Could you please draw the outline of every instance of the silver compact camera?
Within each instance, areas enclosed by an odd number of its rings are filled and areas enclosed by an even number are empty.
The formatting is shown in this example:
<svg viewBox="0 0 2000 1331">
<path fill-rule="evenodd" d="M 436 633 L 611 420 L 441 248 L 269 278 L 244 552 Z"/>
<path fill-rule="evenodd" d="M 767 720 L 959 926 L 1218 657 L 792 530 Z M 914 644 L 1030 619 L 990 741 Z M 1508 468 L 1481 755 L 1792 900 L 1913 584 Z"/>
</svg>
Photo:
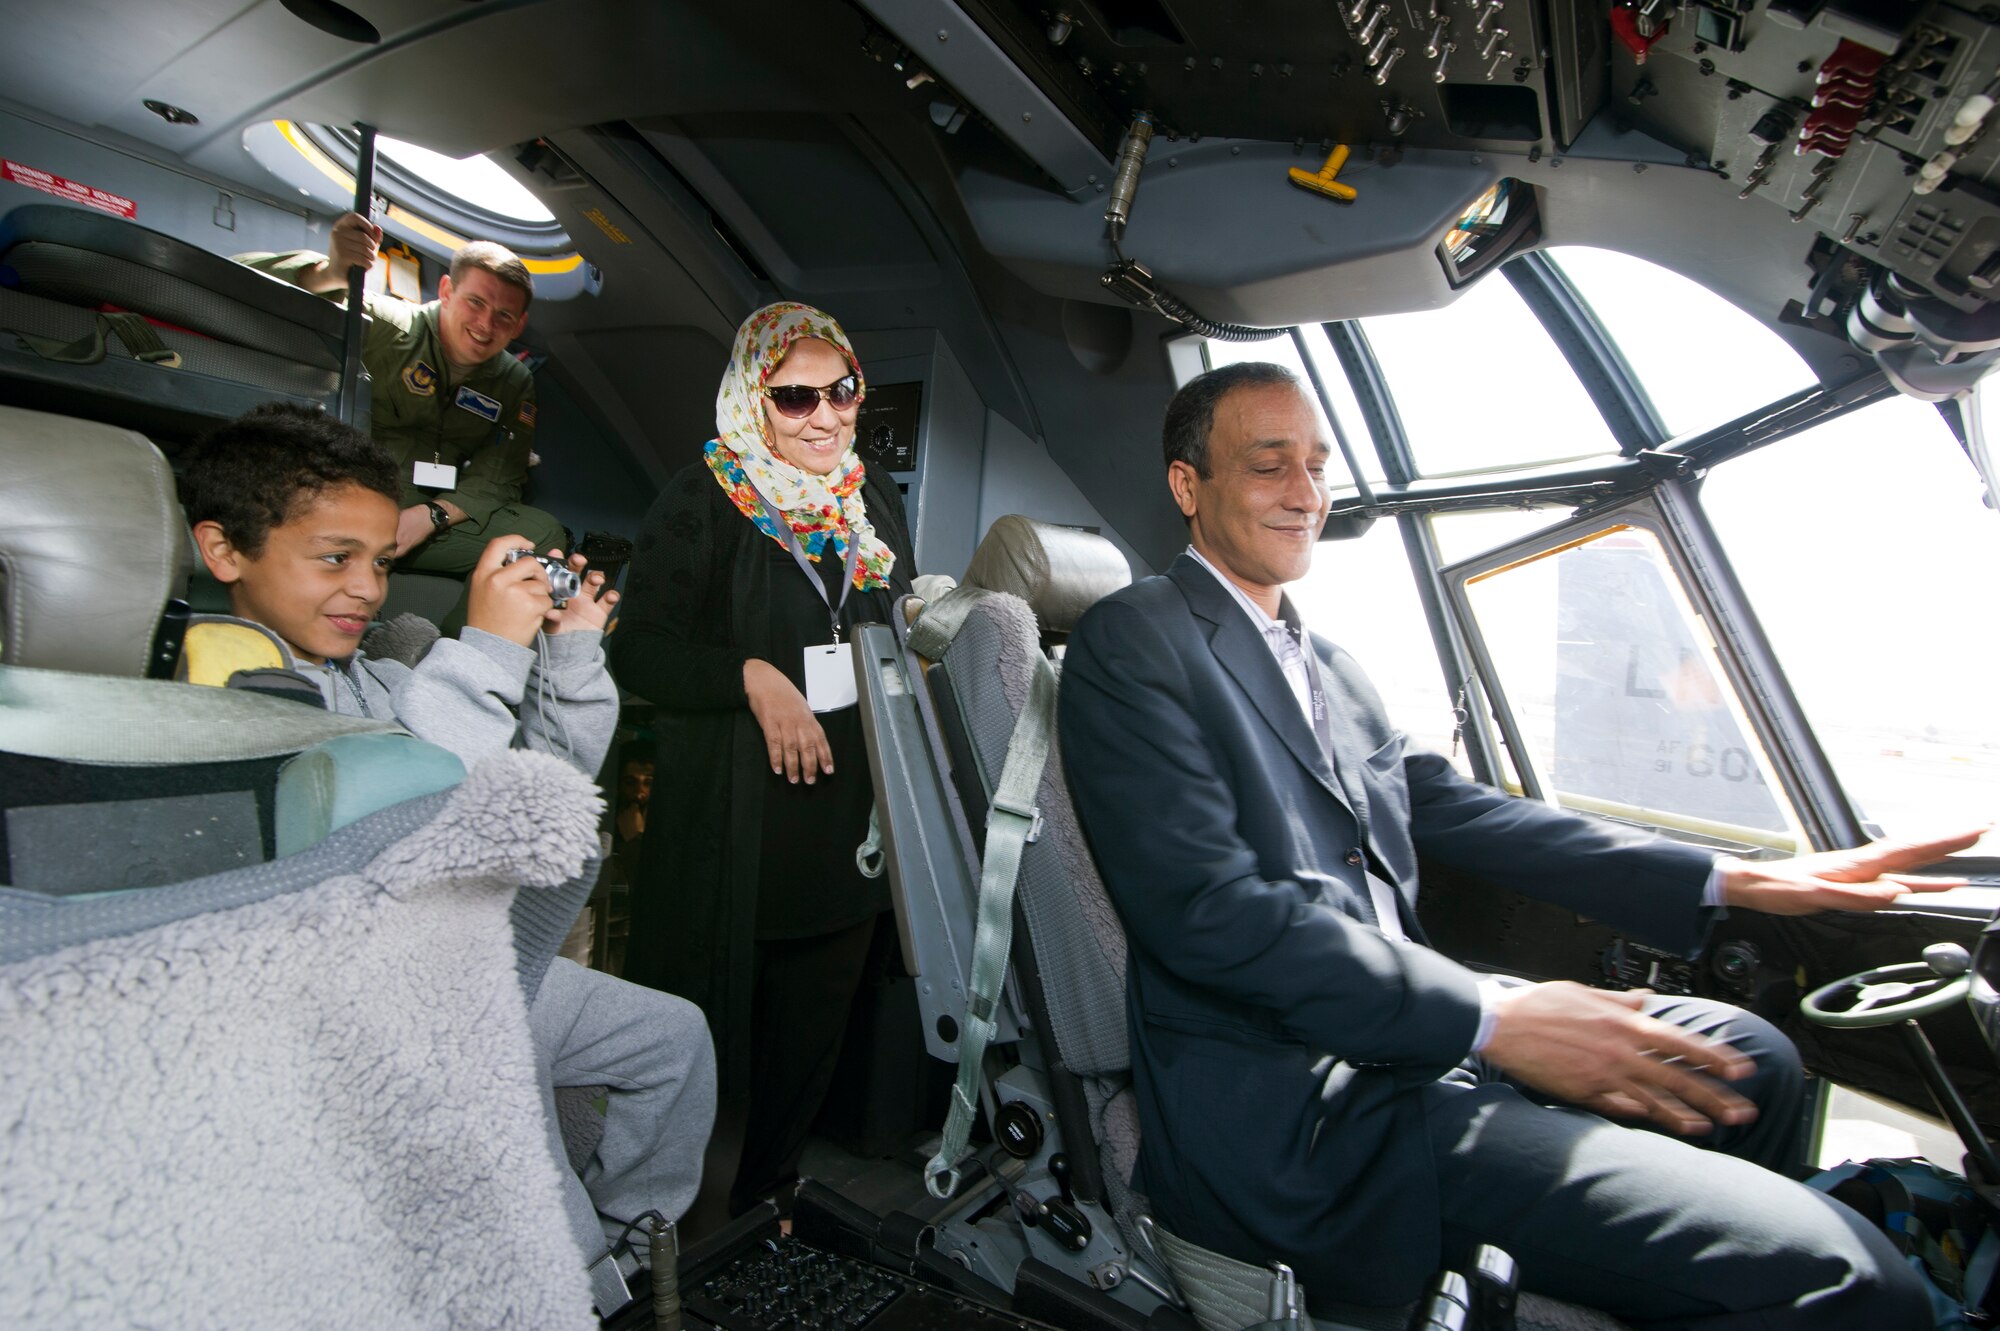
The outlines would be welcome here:
<svg viewBox="0 0 2000 1331">
<path fill-rule="evenodd" d="M 507 553 L 503 561 L 503 566 L 525 558 L 534 560 L 541 565 L 548 579 L 553 608 L 562 609 L 568 601 L 581 593 L 582 583 L 580 576 L 563 561 L 544 555 L 539 555 L 529 549 L 515 549 Z"/>
</svg>

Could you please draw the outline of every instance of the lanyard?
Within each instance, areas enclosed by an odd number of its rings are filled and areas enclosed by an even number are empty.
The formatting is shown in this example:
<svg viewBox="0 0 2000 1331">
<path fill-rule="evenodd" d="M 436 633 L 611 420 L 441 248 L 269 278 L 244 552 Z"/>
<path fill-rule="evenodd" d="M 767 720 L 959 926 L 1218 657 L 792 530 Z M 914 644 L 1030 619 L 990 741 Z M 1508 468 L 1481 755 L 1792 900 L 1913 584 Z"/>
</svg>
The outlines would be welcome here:
<svg viewBox="0 0 2000 1331">
<path fill-rule="evenodd" d="M 1288 600 L 1281 601 L 1281 620 L 1290 634 L 1304 661 L 1312 725 L 1321 750 L 1331 766 L 1334 760 L 1329 708 L 1318 659 L 1303 631 L 1302 622 Z"/>
<path fill-rule="evenodd" d="M 1337 776 L 1338 762 L 1335 756 L 1330 723 L 1330 712 L 1319 659 L 1305 635 L 1299 619 L 1288 600 L 1281 603 L 1281 616 L 1304 658 L 1312 725 L 1321 749 Z M 1407 932 L 1400 923 L 1394 890 L 1371 871 L 1364 869 L 1365 892 L 1363 898 L 1376 927 L 1392 938 L 1407 938 Z M 1357 816 L 1357 823 L 1365 843 L 1368 833 Z M 1396 922 L 1393 930 L 1383 923 L 1385 918 Z M 1376 894 L 1378 883 L 1382 893 Z"/>
<path fill-rule="evenodd" d="M 821 599 L 828 607 L 832 642 L 839 643 L 841 639 L 840 616 L 853 585 L 853 576 L 858 563 L 859 542 L 850 526 L 843 568 L 840 597 L 837 603 L 830 599 L 820 573 L 806 554 L 783 512 L 772 504 L 752 479 L 751 484 L 764 514 L 772 519 L 782 536 L 786 547 Z"/>
<path fill-rule="evenodd" d="M 1330 765 L 1334 762 L 1333 742 L 1330 725 L 1329 707 L 1322 680 L 1320 663 L 1309 643 L 1301 642 L 1301 649 L 1305 659 L 1313 726 L 1321 749 L 1327 756 Z"/>
</svg>

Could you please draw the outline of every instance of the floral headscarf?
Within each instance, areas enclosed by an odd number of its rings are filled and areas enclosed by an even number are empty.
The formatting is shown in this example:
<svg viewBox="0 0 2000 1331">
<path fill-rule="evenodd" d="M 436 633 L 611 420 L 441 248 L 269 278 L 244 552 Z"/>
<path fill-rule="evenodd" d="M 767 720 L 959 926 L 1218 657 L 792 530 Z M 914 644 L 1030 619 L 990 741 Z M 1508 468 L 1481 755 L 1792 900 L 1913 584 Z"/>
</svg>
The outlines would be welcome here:
<svg viewBox="0 0 2000 1331">
<path fill-rule="evenodd" d="M 779 511 L 810 559 L 818 561 L 831 537 L 836 557 L 844 562 L 850 541 L 859 545 L 853 584 L 862 591 L 886 586 L 895 557 L 868 522 L 861 491 L 865 468 L 850 443 L 832 472 L 822 477 L 778 457 L 767 440 L 763 384 L 798 341 L 815 337 L 839 350 L 865 396 L 865 383 L 854 351 L 838 323 L 819 309 L 782 301 L 757 310 L 739 327 L 717 398 L 717 437 L 705 446 L 705 462 L 739 511 L 775 542 L 786 544 L 781 530 L 759 500 L 758 491 Z"/>
</svg>

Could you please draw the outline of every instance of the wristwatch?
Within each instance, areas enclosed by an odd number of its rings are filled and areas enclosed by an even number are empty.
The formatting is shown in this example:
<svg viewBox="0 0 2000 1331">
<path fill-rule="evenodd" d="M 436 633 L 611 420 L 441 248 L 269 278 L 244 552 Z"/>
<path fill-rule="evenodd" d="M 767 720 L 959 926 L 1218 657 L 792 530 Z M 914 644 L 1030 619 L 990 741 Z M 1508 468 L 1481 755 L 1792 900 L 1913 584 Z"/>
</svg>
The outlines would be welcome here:
<svg viewBox="0 0 2000 1331">
<path fill-rule="evenodd" d="M 450 516 L 443 506 L 434 501 L 425 501 L 434 529 L 434 535 L 445 531 L 452 525 Z"/>
</svg>

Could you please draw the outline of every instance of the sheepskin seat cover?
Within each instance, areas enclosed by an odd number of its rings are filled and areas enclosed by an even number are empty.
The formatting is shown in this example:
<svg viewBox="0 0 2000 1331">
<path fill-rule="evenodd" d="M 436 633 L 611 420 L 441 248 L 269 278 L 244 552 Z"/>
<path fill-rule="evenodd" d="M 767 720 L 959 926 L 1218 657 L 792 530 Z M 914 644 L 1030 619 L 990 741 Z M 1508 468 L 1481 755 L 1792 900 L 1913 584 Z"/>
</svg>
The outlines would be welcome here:
<svg viewBox="0 0 2000 1331">
<path fill-rule="evenodd" d="M 565 1217 L 542 1108 L 508 912 L 517 890 L 550 889 L 574 879 L 595 854 L 600 801 L 590 780 L 547 755 L 515 751 L 478 766 L 461 786 L 371 814 L 298 855 L 194 882 L 79 899 L 0 890 L 0 1322 L 14 1326 L 486 1328 L 593 1328 L 590 1293 Z"/>
</svg>

